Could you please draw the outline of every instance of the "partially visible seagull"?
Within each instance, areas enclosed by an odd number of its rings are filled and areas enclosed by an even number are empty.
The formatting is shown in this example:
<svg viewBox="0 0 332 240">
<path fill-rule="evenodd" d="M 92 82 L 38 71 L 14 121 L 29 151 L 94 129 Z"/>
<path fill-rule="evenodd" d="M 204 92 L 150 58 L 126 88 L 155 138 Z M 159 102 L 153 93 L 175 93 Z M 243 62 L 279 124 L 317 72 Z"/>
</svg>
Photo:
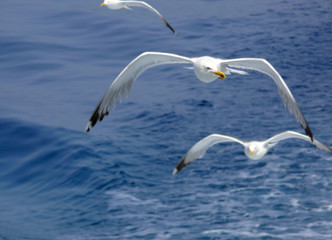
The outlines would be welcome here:
<svg viewBox="0 0 332 240">
<path fill-rule="evenodd" d="M 229 136 L 217 134 L 212 134 L 204 138 L 195 144 L 183 157 L 176 166 L 173 171 L 173 175 L 177 174 L 181 169 L 198 159 L 203 157 L 208 148 L 218 143 L 229 142 L 236 142 L 242 144 L 244 147 L 244 152 L 247 157 L 253 160 L 258 160 L 262 158 L 268 151 L 272 147 L 282 140 L 290 138 L 297 138 L 302 139 L 311 143 L 311 139 L 307 136 L 293 131 L 285 131 L 270 138 L 264 141 L 256 141 L 246 142 L 236 138 Z M 329 147 L 318 141 L 314 138 L 312 144 L 321 149 L 330 153 L 332 153 L 332 149 Z"/>
<path fill-rule="evenodd" d="M 138 56 L 130 63 L 126 66 L 113 82 L 103 97 L 98 104 L 91 116 L 85 130 L 88 132 L 97 122 L 102 120 L 106 114 L 108 115 L 110 107 L 114 108 L 118 101 L 120 101 L 129 94 L 130 91 L 135 79 L 147 69 L 157 65 L 170 64 L 193 64 L 193 69 L 196 76 L 200 81 L 207 83 L 213 82 L 217 79 L 225 79 L 227 75 L 234 73 L 244 75 L 248 73 L 239 69 L 252 70 L 260 72 L 267 75 L 273 79 L 278 88 L 280 97 L 291 114 L 293 114 L 304 130 L 309 137 L 313 140 L 313 135 L 300 109 L 291 92 L 280 75 L 266 59 L 256 58 L 221 59 L 207 56 L 192 58 L 169 53 L 155 52 L 145 52 Z"/>
<path fill-rule="evenodd" d="M 159 12 L 154 8 L 150 5 L 143 1 L 129 1 L 111 0 L 106 0 L 100 5 L 102 6 L 106 6 L 110 9 L 115 10 L 123 9 L 127 9 L 131 10 L 130 6 L 131 7 L 143 7 L 153 12 L 158 15 L 162 22 L 176 35 L 177 35 L 177 33 L 173 28 Z"/>
</svg>

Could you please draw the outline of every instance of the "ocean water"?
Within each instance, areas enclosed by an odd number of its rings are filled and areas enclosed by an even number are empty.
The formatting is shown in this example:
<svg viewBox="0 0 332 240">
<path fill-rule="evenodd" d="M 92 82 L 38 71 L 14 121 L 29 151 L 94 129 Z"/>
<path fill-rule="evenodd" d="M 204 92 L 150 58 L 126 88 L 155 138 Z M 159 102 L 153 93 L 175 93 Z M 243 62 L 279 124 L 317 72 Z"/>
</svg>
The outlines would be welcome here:
<svg viewBox="0 0 332 240">
<path fill-rule="evenodd" d="M 235 143 L 221 144 L 212 147 L 203 158 L 187 167 L 176 176 L 172 176 L 173 168 L 192 145 L 202 138 L 213 133 L 226 134 L 246 140 L 263 140 L 287 129 L 303 133 L 302 128 L 284 108 L 273 81 L 264 75 L 253 72 L 246 76 L 232 75 L 221 81 L 205 84 L 197 80 L 193 72 L 180 65 L 157 66 L 143 73 L 136 81 L 128 98 L 119 105 L 88 134 L 83 131 L 92 111 L 112 81 L 131 60 L 144 51 L 163 51 L 191 57 L 206 55 L 223 58 L 258 57 L 267 59 L 281 74 L 291 90 L 317 139 L 332 147 L 332 4 L 330 0 L 301 1 L 297 0 L 247 0 L 147 1 L 161 12 L 178 33 L 176 38 L 154 14 L 144 9 L 113 11 L 100 7 L 101 1 L 40 1 L 0 1 L 0 239 L 52 239 L 56 240 L 123 239 L 332 239 L 332 155 L 316 148 L 308 142 L 291 139 L 279 143 L 260 161 L 246 159 L 242 147 Z"/>
</svg>

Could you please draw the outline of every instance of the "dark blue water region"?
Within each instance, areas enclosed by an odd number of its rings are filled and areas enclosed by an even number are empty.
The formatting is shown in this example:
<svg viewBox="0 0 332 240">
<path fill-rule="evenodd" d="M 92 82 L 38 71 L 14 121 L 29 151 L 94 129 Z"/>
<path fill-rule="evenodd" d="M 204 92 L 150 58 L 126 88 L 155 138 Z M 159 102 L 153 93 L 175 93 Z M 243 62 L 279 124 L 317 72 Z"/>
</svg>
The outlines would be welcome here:
<svg viewBox="0 0 332 240">
<path fill-rule="evenodd" d="M 205 159 L 193 164 L 175 177 L 171 177 L 171 171 L 181 154 L 175 146 L 167 146 L 153 142 L 150 137 L 143 137 L 148 141 L 134 145 L 134 140 L 125 142 L 132 147 L 123 147 L 123 141 L 85 137 L 84 133 L 58 128 L 47 127 L 11 119 L 1 119 L 1 136 L 12 136 L 8 138 L 1 138 L 1 169 L 0 173 L 1 207 L 0 230 L 2 239 L 43 239 L 47 238 L 56 239 L 115 239 L 120 238 L 137 239 L 156 238 L 160 239 L 177 238 L 212 239 L 216 238 L 275 239 L 289 239 L 293 238 L 312 239 L 326 239 L 330 238 L 331 204 L 331 157 L 306 146 L 302 149 L 295 151 L 302 142 L 284 144 L 288 149 L 279 148 L 261 161 L 247 160 L 238 145 L 231 144 L 210 150 Z"/>
</svg>

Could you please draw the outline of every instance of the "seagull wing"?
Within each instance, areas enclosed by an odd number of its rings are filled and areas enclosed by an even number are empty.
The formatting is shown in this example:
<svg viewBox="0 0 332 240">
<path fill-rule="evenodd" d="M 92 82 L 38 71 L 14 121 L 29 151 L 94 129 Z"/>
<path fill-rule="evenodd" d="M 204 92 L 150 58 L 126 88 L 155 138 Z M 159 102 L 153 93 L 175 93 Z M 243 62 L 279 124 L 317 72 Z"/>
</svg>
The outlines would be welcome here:
<svg viewBox="0 0 332 240">
<path fill-rule="evenodd" d="M 314 138 L 312 143 L 311 139 L 308 136 L 301 134 L 297 132 L 291 131 L 286 131 L 272 137 L 265 141 L 265 143 L 271 146 L 273 146 L 279 142 L 279 141 L 290 138 L 295 138 L 302 139 L 306 141 L 310 142 L 316 146 L 318 148 L 328 152 L 332 153 L 332 149 L 324 144 L 318 141 Z"/>
<path fill-rule="evenodd" d="M 267 60 L 258 58 L 238 58 L 240 59 L 221 60 L 221 65 L 227 65 L 230 67 L 257 71 L 267 75 L 272 78 L 278 87 L 280 97 L 281 97 L 284 104 L 287 108 L 291 114 L 293 114 L 300 123 L 302 127 L 305 131 L 308 136 L 313 140 L 313 134 L 311 131 L 309 126 L 292 94 L 288 87 L 280 75 L 275 69 Z"/>
<path fill-rule="evenodd" d="M 192 64 L 192 59 L 178 55 L 168 53 L 154 52 L 145 52 L 133 60 L 130 64 L 126 66 L 123 70 L 117 77 L 106 92 L 101 100 L 96 107 L 90 118 L 85 130 L 87 132 L 96 124 L 98 120 L 101 121 L 105 115 L 108 115 L 109 109 L 110 107 L 114 108 L 118 101 L 120 101 L 128 95 L 135 80 L 139 75 L 147 69 L 154 66 L 165 64 L 175 64 L 173 63 Z"/>
<path fill-rule="evenodd" d="M 162 22 L 176 35 L 177 35 L 177 33 L 173 28 L 159 12 L 154 8 L 150 5 L 143 1 L 123 1 L 123 4 L 124 2 L 126 6 L 141 7 L 143 7 L 153 12 L 158 15 Z"/>
<path fill-rule="evenodd" d="M 237 142 L 243 145 L 244 145 L 244 142 L 236 138 L 224 135 L 214 134 L 213 134 L 204 138 L 195 144 L 183 157 L 179 162 L 175 168 L 173 172 L 173 175 L 177 174 L 181 169 L 200 158 L 203 157 L 208 148 L 218 143 L 229 142 Z"/>
</svg>

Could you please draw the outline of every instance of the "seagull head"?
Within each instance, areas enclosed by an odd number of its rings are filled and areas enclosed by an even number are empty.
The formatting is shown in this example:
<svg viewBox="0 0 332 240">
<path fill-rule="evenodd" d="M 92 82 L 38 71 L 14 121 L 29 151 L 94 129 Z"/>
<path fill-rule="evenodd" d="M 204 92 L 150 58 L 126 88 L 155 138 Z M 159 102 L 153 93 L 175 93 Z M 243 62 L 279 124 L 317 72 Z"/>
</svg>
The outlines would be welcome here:
<svg viewBox="0 0 332 240">
<path fill-rule="evenodd" d="M 205 56 L 207 57 L 202 57 L 194 59 L 194 71 L 196 76 L 200 81 L 208 83 L 211 82 L 215 81 L 217 79 L 225 79 L 226 77 L 225 73 L 223 72 L 219 69 L 219 65 L 220 65 L 218 60 L 214 58 Z"/>
<path fill-rule="evenodd" d="M 245 149 L 245 155 L 249 158 L 253 160 L 258 160 L 262 158 L 267 152 L 267 148 L 264 147 L 263 143 L 259 142 L 257 142 L 253 141 L 246 144 Z"/>
<path fill-rule="evenodd" d="M 107 0 L 106 0 L 102 3 L 101 4 L 100 6 L 107 6 Z"/>
<path fill-rule="evenodd" d="M 218 76 L 216 77 L 222 80 L 226 78 L 226 77 L 225 73 L 221 72 L 222 71 L 215 69 L 210 68 L 212 67 L 206 66 L 205 67 L 206 71 L 210 73 L 212 73 Z"/>
<path fill-rule="evenodd" d="M 101 4 L 100 6 L 109 6 L 111 4 L 111 0 L 106 0 L 102 3 Z"/>
</svg>

